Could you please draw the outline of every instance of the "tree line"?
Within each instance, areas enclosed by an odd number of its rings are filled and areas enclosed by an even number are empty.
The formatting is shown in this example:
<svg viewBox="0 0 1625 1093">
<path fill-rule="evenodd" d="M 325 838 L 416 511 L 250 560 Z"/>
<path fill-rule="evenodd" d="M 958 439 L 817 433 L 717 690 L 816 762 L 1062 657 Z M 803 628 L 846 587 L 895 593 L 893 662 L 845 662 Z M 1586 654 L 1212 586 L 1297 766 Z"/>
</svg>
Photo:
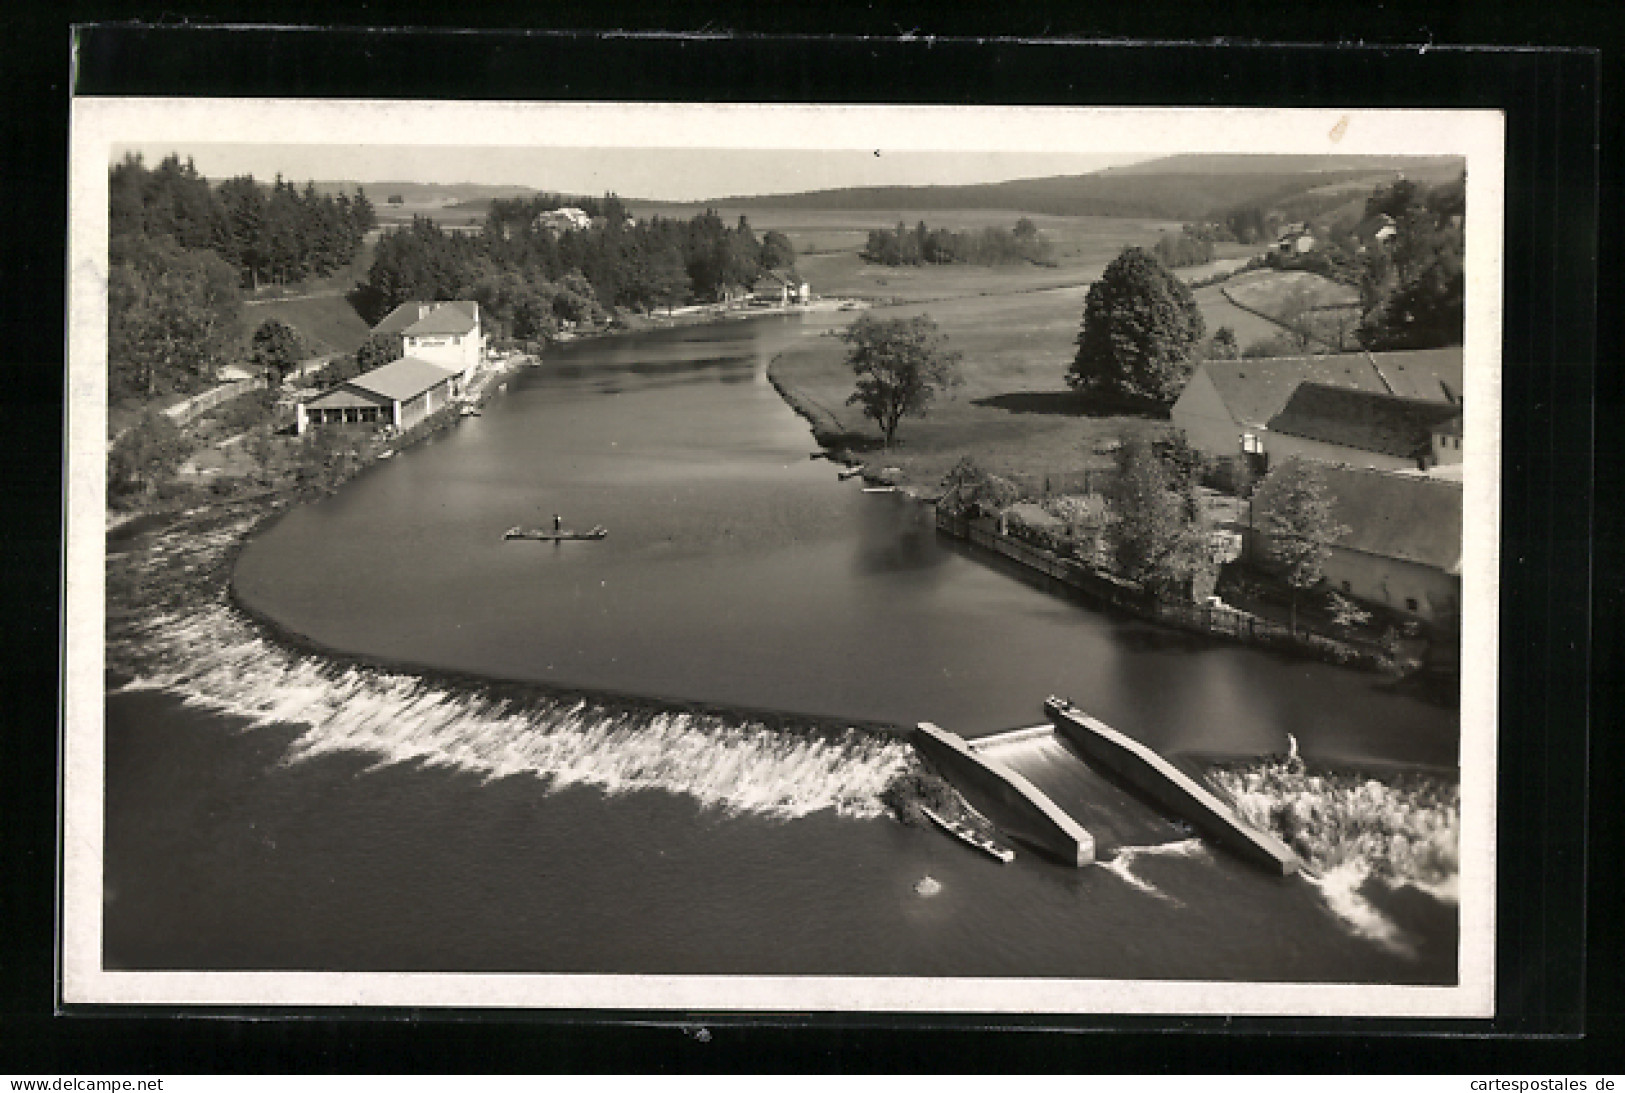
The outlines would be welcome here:
<svg viewBox="0 0 1625 1093">
<path fill-rule="evenodd" d="M 1187 225 L 1180 233 L 1164 233 L 1158 238 L 1153 250 L 1160 262 L 1170 269 L 1202 265 L 1212 261 L 1214 256 L 1214 241 L 1196 231 L 1191 225 Z"/>
<path fill-rule="evenodd" d="M 900 221 L 893 230 L 876 229 L 869 232 L 861 257 L 872 263 L 895 266 L 908 265 L 964 263 L 983 265 L 995 265 L 1025 262 L 1043 263 L 1049 260 L 1050 247 L 1032 220 L 1022 217 L 1010 230 L 991 226 L 977 231 L 956 232 L 945 228 L 930 229 L 922 219 L 912 230 Z"/>
<path fill-rule="evenodd" d="M 169 238 L 186 250 L 210 250 L 238 271 L 244 288 L 257 288 L 263 284 L 288 284 L 329 275 L 354 260 L 367 231 L 376 226 L 375 210 L 360 186 L 353 195 L 317 193 L 313 181 L 301 188 L 279 176 L 268 186 L 245 174 L 212 185 L 197 172 L 193 163 L 172 155 L 150 170 L 139 155 L 131 154 L 109 171 L 110 238 Z"/>
<path fill-rule="evenodd" d="M 531 341 L 556 333 L 563 325 L 598 322 L 616 307 L 646 312 L 696 301 L 722 301 L 751 289 L 769 270 L 793 277 L 795 252 L 787 237 L 773 230 L 759 237 L 744 216 L 731 228 L 711 209 L 686 221 L 660 217 L 635 222 L 613 194 L 599 201 L 542 194 L 535 198 L 494 201 L 480 232 L 449 232 L 427 218 L 417 218 L 408 226 L 384 233 L 375 247 L 372 267 L 351 301 L 365 320 L 373 324 L 399 304 L 414 299 L 475 299 L 498 335 Z M 593 217 L 588 227 L 559 229 L 545 214 L 568 204 Z"/>
<path fill-rule="evenodd" d="M 269 188 L 244 175 L 212 186 L 191 163 L 172 155 L 150 170 L 139 155 L 130 155 L 109 170 L 109 386 L 114 399 L 150 398 L 173 392 L 189 392 L 213 383 L 219 368 L 233 359 L 242 348 L 242 289 L 330 274 L 353 260 L 375 215 L 365 193 L 324 195 L 308 183 L 302 191 L 279 177 Z"/>
</svg>

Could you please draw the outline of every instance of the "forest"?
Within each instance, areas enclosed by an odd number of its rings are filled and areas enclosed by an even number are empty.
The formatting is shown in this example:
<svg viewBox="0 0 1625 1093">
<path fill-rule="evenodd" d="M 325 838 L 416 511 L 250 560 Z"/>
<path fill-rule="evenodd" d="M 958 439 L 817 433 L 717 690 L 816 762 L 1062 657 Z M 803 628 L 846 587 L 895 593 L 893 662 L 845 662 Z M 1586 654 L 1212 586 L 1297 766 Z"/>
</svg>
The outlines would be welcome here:
<svg viewBox="0 0 1625 1093">
<path fill-rule="evenodd" d="M 696 301 L 724 300 L 746 292 L 770 269 L 793 274 L 795 251 L 785 235 L 772 230 L 759 237 L 743 216 L 731 228 L 712 210 L 685 221 L 660 217 L 635 222 L 613 194 L 600 200 L 544 194 L 528 199 L 496 200 L 480 232 L 454 232 L 423 218 L 379 238 L 369 275 L 351 298 L 361 316 L 372 324 L 402 302 L 414 299 L 476 299 L 500 336 L 532 341 L 555 333 L 563 322 L 594 322 L 616 307 L 646 312 Z M 588 227 L 562 230 L 545 214 L 566 206 L 580 209 L 592 218 Z"/>
<path fill-rule="evenodd" d="M 944 228 L 930 229 L 922 219 L 913 230 L 899 222 L 894 230 L 877 229 L 870 231 L 861 257 L 868 262 L 893 266 L 906 265 L 965 263 L 983 265 L 997 265 L 1024 262 L 1045 263 L 1049 258 L 1049 246 L 1032 220 L 1022 217 L 1012 229 L 988 227 L 978 231 L 957 232 Z"/>
<path fill-rule="evenodd" d="M 377 216 L 366 192 L 327 194 L 277 178 L 269 186 L 245 175 L 213 184 L 173 154 L 152 169 L 133 154 L 110 169 L 109 371 L 112 397 L 147 399 L 210 385 L 221 367 L 244 353 L 243 294 L 268 285 L 292 286 L 334 275 L 356 260 Z M 407 299 L 475 299 L 495 336 L 526 340 L 544 339 L 567 325 L 599 323 L 614 307 L 646 311 L 690 302 L 725 299 L 746 291 L 769 269 L 793 276 L 795 252 L 786 235 L 772 230 L 759 237 L 743 216 L 731 228 L 712 210 L 685 221 L 661 218 L 635 222 L 619 199 L 538 194 L 529 198 L 495 199 L 479 232 L 452 232 L 423 217 L 377 237 L 368 273 L 347 297 L 369 326 Z M 584 228 L 562 230 L 546 214 L 563 207 L 579 208 L 592 219 Z"/>
<path fill-rule="evenodd" d="M 243 291 L 269 284 L 285 285 L 331 275 L 354 260 L 375 218 L 370 201 L 359 187 L 353 196 L 320 194 L 308 183 L 302 190 L 278 177 L 269 187 L 245 175 L 212 185 L 188 162 L 171 155 L 152 169 L 133 154 L 109 170 L 109 382 L 112 398 L 145 398 L 195 390 L 214 382 L 218 369 L 240 353 L 244 333 L 241 321 Z"/>
</svg>

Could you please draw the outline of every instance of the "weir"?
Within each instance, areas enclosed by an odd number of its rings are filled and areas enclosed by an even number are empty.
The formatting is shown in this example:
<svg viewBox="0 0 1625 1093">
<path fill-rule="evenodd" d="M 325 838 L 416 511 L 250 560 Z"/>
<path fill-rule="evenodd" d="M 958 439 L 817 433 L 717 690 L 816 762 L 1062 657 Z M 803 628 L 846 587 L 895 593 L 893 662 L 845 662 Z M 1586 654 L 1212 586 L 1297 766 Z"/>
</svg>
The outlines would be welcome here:
<svg viewBox="0 0 1625 1093">
<path fill-rule="evenodd" d="M 1095 861 L 1094 839 L 1088 832 L 1022 776 L 975 752 L 961 736 L 922 721 L 914 738 L 915 748 L 935 765 L 973 805 L 1007 833 L 1070 864 L 1082 867 Z"/>
<path fill-rule="evenodd" d="M 1098 851 L 1111 854 L 1121 846 L 1141 846 L 1169 841 L 1179 833 L 1166 817 L 1176 817 L 1220 847 L 1283 877 L 1299 869 L 1298 858 L 1280 841 L 1247 825 L 1221 800 L 1148 747 L 1093 718 L 1064 700 L 1049 698 L 1044 705 L 1053 723 L 1005 731 L 967 741 L 930 723 L 921 723 L 914 745 L 978 808 L 1011 834 L 1079 866 L 1093 862 Z"/>
<path fill-rule="evenodd" d="M 1239 857 L 1284 876 L 1297 872 L 1300 864 L 1295 854 L 1279 840 L 1246 824 L 1221 800 L 1148 747 L 1088 715 L 1065 700 L 1051 697 L 1044 704 L 1057 730 L 1091 762 L 1095 763 Z"/>
</svg>

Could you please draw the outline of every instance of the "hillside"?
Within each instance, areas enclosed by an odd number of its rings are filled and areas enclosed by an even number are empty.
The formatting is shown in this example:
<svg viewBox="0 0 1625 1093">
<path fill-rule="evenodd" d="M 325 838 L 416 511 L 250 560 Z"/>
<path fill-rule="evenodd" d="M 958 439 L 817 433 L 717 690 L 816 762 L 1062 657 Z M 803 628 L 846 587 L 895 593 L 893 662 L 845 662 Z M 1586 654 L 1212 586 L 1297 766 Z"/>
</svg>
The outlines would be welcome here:
<svg viewBox="0 0 1625 1093">
<path fill-rule="evenodd" d="M 297 329 L 304 337 L 313 356 L 352 352 L 364 342 L 370 329 L 342 295 L 324 295 L 303 298 L 247 302 L 243 310 L 244 324 L 249 334 L 267 319 L 280 319 Z"/>
<path fill-rule="evenodd" d="M 1112 216 L 1188 221 L 1216 218 L 1240 206 L 1280 207 L 1317 215 L 1402 174 L 1423 181 L 1442 181 L 1460 170 L 1460 161 L 1444 157 L 1222 156 L 1174 156 L 1085 175 L 1018 180 L 978 185 L 870 187 L 815 191 L 797 194 L 725 198 L 692 206 L 724 204 L 731 208 L 821 209 L 853 211 L 987 209 L 1066 216 Z"/>
</svg>

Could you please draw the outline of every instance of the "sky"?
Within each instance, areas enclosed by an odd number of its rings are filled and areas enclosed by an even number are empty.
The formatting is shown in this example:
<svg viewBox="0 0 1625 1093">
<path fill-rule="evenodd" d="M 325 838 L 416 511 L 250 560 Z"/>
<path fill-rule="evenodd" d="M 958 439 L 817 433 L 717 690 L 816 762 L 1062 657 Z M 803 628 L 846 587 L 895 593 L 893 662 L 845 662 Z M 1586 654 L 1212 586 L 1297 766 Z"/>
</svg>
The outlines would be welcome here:
<svg viewBox="0 0 1625 1093">
<path fill-rule="evenodd" d="M 267 182 L 278 174 L 294 182 L 322 181 L 510 184 L 570 194 L 595 195 L 612 192 L 628 199 L 683 201 L 864 186 L 976 184 L 1014 179 L 1084 174 L 1153 157 L 1143 154 L 1106 154 L 1086 152 L 820 149 L 504 147 L 412 145 L 142 142 L 113 146 L 115 160 L 134 150 L 152 166 L 170 153 L 192 158 L 200 174 L 216 180 L 247 173 Z"/>
</svg>

